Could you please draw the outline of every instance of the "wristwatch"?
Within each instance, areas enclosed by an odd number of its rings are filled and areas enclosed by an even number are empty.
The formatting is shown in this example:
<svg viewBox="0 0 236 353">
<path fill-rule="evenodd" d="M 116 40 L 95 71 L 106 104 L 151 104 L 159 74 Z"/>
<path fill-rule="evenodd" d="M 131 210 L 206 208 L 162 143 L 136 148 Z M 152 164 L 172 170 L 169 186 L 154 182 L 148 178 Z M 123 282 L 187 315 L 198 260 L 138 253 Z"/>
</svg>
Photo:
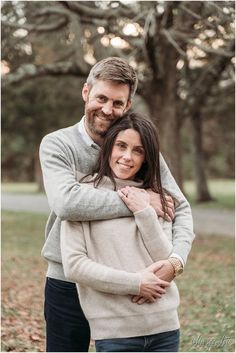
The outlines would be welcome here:
<svg viewBox="0 0 236 353">
<path fill-rule="evenodd" d="M 174 275 L 175 277 L 178 276 L 183 273 L 183 267 L 181 262 L 178 258 L 174 257 L 169 257 L 171 258 L 168 258 L 169 263 L 170 262 L 174 269 Z"/>
</svg>

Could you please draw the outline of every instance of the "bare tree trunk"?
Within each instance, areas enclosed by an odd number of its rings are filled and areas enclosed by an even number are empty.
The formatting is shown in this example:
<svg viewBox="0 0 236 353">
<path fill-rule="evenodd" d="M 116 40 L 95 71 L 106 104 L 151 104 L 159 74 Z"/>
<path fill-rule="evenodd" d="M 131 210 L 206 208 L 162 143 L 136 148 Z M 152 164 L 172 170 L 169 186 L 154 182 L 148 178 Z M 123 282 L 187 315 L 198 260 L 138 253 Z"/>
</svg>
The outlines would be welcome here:
<svg viewBox="0 0 236 353">
<path fill-rule="evenodd" d="M 183 188 L 182 163 L 182 154 L 180 134 L 180 125 L 176 116 L 175 102 L 169 97 L 165 100 L 161 98 L 159 92 L 153 92 L 153 96 L 151 97 L 150 101 L 152 101 L 151 106 L 151 117 L 158 129 L 160 142 L 160 148 L 163 155 L 176 181 L 181 189 Z"/>
<path fill-rule="evenodd" d="M 159 132 L 161 151 L 179 187 L 183 190 L 182 160 L 180 131 L 181 127 L 177 106 L 178 99 L 176 94 L 177 90 L 176 56 L 175 51 L 171 48 L 169 48 L 169 54 L 165 64 L 166 73 L 163 79 L 153 81 L 149 89 L 149 95 L 148 100 L 151 112 L 151 117 L 155 124 L 158 128 Z"/>
<path fill-rule="evenodd" d="M 39 153 L 38 148 L 37 148 L 34 154 L 34 179 L 37 184 L 38 188 L 38 192 L 40 192 L 44 191 L 43 179 L 42 174 L 40 163 L 39 157 Z"/>
<path fill-rule="evenodd" d="M 212 88 L 218 81 L 222 73 L 230 61 L 231 57 L 218 56 L 211 65 L 208 65 L 205 70 L 203 70 L 200 76 L 191 87 L 189 94 L 191 98 L 189 99 L 190 103 L 188 113 L 192 122 L 194 141 L 193 139 L 194 160 L 195 176 L 196 180 L 197 192 L 197 197 L 198 201 L 204 202 L 212 200 L 212 198 L 208 189 L 205 171 L 204 161 L 204 157 L 202 145 L 202 133 L 201 128 L 202 124 L 201 119 L 201 112 L 202 108 L 206 103 L 206 99 L 210 92 Z M 233 53 L 235 48 L 234 39 L 229 44 L 228 50 Z"/>
<path fill-rule="evenodd" d="M 202 128 L 201 119 L 200 115 L 196 113 L 196 114 L 191 117 L 192 128 L 193 138 L 193 161 L 195 173 L 194 174 L 194 178 L 196 183 L 197 199 L 198 202 L 205 202 L 213 200 L 210 194 L 207 183 L 205 163 L 204 155 L 202 143 Z"/>
</svg>

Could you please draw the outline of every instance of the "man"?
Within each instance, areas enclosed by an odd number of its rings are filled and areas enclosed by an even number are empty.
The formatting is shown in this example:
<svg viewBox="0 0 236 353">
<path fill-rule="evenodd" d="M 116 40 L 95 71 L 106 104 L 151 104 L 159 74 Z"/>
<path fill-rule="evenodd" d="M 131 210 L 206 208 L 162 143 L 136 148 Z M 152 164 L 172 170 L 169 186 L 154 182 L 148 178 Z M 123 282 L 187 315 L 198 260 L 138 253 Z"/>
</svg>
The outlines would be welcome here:
<svg viewBox="0 0 236 353">
<path fill-rule="evenodd" d="M 71 127 L 59 130 L 44 137 L 40 147 L 40 157 L 45 187 L 51 211 L 46 227 L 46 239 L 42 254 L 48 262 L 48 267 L 45 291 L 45 313 L 47 337 L 47 351 L 57 352 L 61 351 L 76 352 L 88 350 L 90 337 L 89 327 L 80 306 L 75 284 L 67 281 L 62 268 L 60 246 L 60 228 L 61 220 L 83 221 L 107 219 L 132 215 L 119 197 L 116 192 L 90 188 L 76 181 L 76 170 L 85 173 L 89 173 L 97 158 L 100 145 L 106 132 L 112 124 L 130 108 L 137 85 L 137 78 L 135 72 L 127 62 L 122 59 L 113 57 L 102 60 L 93 67 L 82 90 L 82 95 L 85 102 L 85 115 L 79 123 Z M 174 252 L 169 259 L 158 263 L 145 271 L 140 286 L 145 289 L 136 300 L 141 302 L 147 298 L 149 293 L 154 291 L 157 299 L 159 295 L 157 288 L 160 278 L 170 282 L 183 268 L 190 250 L 194 235 L 193 235 L 191 211 L 189 205 L 179 189 L 162 157 L 161 159 L 161 172 L 163 187 L 171 193 L 178 201 L 173 229 L 173 238 Z M 158 195 L 150 191 L 152 205 L 160 217 L 164 215 Z M 169 197 L 169 217 L 173 218 L 172 204 Z M 131 290 L 127 289 L 127 294 L 133 294 Z"/>
</svg>

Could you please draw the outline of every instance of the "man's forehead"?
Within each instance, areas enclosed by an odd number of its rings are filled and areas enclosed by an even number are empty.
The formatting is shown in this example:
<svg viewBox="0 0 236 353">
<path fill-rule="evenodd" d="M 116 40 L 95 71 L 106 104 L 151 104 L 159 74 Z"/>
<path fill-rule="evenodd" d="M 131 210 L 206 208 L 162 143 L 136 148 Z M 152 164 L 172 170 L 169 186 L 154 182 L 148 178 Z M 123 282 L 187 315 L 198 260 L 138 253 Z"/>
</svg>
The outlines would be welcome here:
<svg viewBox="0 0 236 353">
<path fill-rule="evenodd" d="M 96 80 L 96 81 L 90 89 L 90 93 L 91 91 L 97 94 L 103 94 L 107 96 L 114 95 L 117 97 L 120 97 L 120 99 L 127 99 L 129 95 L 129 89 L 130 89 L 128 84 L 112 81 Z"/>
</svg>

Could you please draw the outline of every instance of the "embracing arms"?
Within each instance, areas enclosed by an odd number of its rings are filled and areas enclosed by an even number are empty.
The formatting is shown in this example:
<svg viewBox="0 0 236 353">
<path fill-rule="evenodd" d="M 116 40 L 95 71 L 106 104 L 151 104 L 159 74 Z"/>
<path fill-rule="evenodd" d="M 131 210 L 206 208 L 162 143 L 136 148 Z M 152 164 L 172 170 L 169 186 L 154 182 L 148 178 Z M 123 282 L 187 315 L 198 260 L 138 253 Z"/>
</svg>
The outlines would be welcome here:
<svg viewBox="0 0 236 353">
<path fill-rule="evenodd" d="M 81 140 L 81 145 L 75 146 L 72 139 L 69 135 L 60 131 L 47 135 L 42 141 L 40 147 L 40 158 L 44 182 L 45 189 L 50 207 L 61 220 L 83 221 L 115 218 L 119 217 L 128 216 L 132 214 L 120 199 L 116 192 L 109 190 L 99 190 L 80 183 L 76 179 L 76 170 L 79 166 L 81 172 L 89 173 L 97 157 L 98 151 L 91 147 L 85 145 Z M 78 164 L 76 169 L 76 162 Z M 78 139 L 80 138 L 78 133 Z"/>
<path fill-rule="evenodd" d="M 86 241 L 85 240 L 85 233 L 89 232 L 89 222 L 79 222 L 63 221 L 61 227 L 61 247 L 63 268 L 66 277 L 72 281 L 89 286 L 99 291 L 120 295 L 137 294 L 141 295 L 152 302 L 165 293 L 165 289 L 162 288 L 169 286 L 169 283 L 159 279 L 154 274 L 155 270 L 157 270 L 159 265 L 147 270 L 145 270 L 136 273 L 119 270 L 103 265 L 88 258 Z"/>
<path fill-rule="evenodd" d="M 77 131 L 77 125 L 63 130 L 56 131 L 44 137 L 40 146 L 40 159 L 45 189 L 50 207 L 59 218 L 63 220 L 80 221 L 85 221 L 107 219 L 129 216 L 133 215 L 115 192 L 110 190 L 99 190 L 88 186 L 88 185 L 79 183 L 76 177 L 76 170 L 86 174 L 90 172 L 98 156 L 98 150 L 85 144 Z M 157 197 L 153 206 L 158 214 L 162 215 L 159 198 Z"/>
</svg>

